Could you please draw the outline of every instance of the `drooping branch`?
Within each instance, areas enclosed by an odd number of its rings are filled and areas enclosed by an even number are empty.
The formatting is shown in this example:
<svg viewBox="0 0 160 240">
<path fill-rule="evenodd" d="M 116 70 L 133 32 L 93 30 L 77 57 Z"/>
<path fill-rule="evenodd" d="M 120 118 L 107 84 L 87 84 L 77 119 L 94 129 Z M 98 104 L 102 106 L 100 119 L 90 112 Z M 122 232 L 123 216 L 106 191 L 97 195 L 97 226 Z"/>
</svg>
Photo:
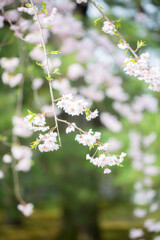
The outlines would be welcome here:
<svg viewBox="0 0 160 240">
<path fill-rule="evenodd" d="M 61 142 L 60 134 L 59 131 L 57 118 L 55 108 L 54 101 L 54 97 L 52 89 L 52 85 L 50 79 L 51 79 L 51 75 L 49 67 L 48 56 L 45 43 L 44 38 L 44 36 L 42 30 L 42 26 L 41 26 L 37 11 L 36 10 L 36 9 L 32 0 L 30 0 L 32 6 L 34 10 L 34 12 L 36 19 L 38 25 L 41 38 L 41 43 L 43 48 L 45 60 L 45 64 L 47 71 L 47 76 L 49 80 L 48 79 L 50 94 L 52 102 L 52 105 L 54 116 L 57 132 L 59 140 L 60 147 L 62 145 Z"/>
<path fill-rule="evenodd" d="M 115 30 L 120 39 L 124 41 L 122 42 L 126 42 L 128 46 L 128 48 L 134 56 L 137 60 L 138 59 L 138 55 L 136 53 L 127 42 L 118 30 L 117 29 Z M 102 10 L 94 1 L 90 0 L 88 0 L 100 13 L 104 19 L 112 24 L 112 23 L 108 17 L 104 14 Z"/>
</svg>

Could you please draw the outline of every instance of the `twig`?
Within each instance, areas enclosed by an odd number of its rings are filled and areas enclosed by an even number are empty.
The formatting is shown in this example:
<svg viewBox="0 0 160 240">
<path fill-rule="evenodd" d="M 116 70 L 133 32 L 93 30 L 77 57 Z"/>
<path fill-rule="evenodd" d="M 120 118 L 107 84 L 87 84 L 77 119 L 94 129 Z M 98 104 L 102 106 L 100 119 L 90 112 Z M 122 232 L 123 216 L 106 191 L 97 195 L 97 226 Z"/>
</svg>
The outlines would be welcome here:
<svg viewBox="0 0 160 240">
<path fill-rule="evenodd" d="M 47 76 L 49 80 L 51 77 L 48 61 L 48 56 L 44 40 L 44 38 L 41 25 L 39 19 L 38 15 L 32 0 L 30 0 L 32 6 L 34 10 L 35 15 L 39 29 L 41 37 L 41 41 L 44 52 L 45 60 L 45 62 L 47 70 Z M 57 117 L 56 115 L 54 101 L 54 97 L 52 89 L 51 81 L 48 81 L 49 85 L 50 93 L 52 102 L 52 106 L 55 120 L 56 128 L 57 128 L 57 132 L 59 140 L 60 147 L 61 145 L 62 147 L 61 141 L 58 125 Z"/>
<path fill-rule="evenodd" d="M 127 42 L 118 30 L 116 28 L 116 31 L 118 35 L 123 41 L 124 43 L 125 41 L 128 45 L 128 48 L 132 53 L 136 59 L 138 59 L 138 55 L 136 53 Z M 95 2 L 91 0 L 88 0 L 100 13 L 102 16 L 104 18 L 112 24 L 112 23 L 109 19 L 103 12 L 99 6 L 97 6 Z"/>
</svg>

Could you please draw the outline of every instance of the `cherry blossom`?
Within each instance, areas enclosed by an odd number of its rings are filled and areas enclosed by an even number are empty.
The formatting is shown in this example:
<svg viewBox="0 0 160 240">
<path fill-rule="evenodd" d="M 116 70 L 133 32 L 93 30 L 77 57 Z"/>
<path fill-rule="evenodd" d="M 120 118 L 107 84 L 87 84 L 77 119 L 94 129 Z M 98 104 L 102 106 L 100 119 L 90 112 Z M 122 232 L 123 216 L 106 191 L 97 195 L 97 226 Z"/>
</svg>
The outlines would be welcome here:
<svg viewBox="0 0 160 240">
<path fill-rule="evenodd" d="M 39 142 L 44 142 L 40 144 L 38 146 L 40 152 L 47 152 L 57 150 L 59 149 L 59 145 L 55 142 L 57 142 L 57 133 L 55 132 L 50 132 L 44 135 L 40 134 L 39 137 Z"/>
<path fill-rule="evenodd" d="M 58 108 L 60 108 L 64 110 L 64 111 L 70 115 L 74 116 L 77 115 L 77 116 L 84 113 L 85 110 L 87 106 L 87 104 L 83 99 L 81 100 L 74 100 L 72 95 L 70 94 L 68 95 L 63 95 L 62 99 L 57 103 Z"/>
<path fill-rule="evenodd" d="M 2 170 L 0 170 L 0 179 L 3 179 L 4 178 L 4 174 Z"/>
<path fill-rule="evenodd" d="M 102 133 L 98 132 L 93 133 L 92 129 L 90 129 L 89 132 L 87 132 L 83 134 L 77 134 L 75 138 L 75 140 L 79 142 L 79 143 L 84 145 L 85 146 L 89 146 L 89 147 L 93 145 L 95 142 L 96 144 L 96 141 L 100 139 L 101 134 Z"/>
<path fill-rule="evenodd" d="M 70 125 L 66 128 L 66 132 L 68 135 L 68 133 L 76 131 L 75 130 L 75 125 L 76 127 L 75 123 L 73 123 L 69 124 Z"/>
<path fill-rule="evenodd" d="M 2 159 L 4 163 L 8 163 L 7 164 L 12 162 L 12 158 L 9 154 L 5 154 Z"/>
<path fill-rule="evenodd" d="M 23 204 L 19 204 L 17 207 L 17 208 L 24 216 L 28 217 L 33 214 L 33 210 L 34 206 L 32 203 L 26 203 L 28 204 L 24 203 Z"/>
<path fill-rule="evenodd" d="M 114 33 L 115 29 L 115 26 L 112 24 L 110 23 L 112 22 L 106 21 L 103 23 L 102 32 L 103 30 L 106 34 L 107 33 L 111 35 L 112 35 L 116 34 Z"/>
</svg>

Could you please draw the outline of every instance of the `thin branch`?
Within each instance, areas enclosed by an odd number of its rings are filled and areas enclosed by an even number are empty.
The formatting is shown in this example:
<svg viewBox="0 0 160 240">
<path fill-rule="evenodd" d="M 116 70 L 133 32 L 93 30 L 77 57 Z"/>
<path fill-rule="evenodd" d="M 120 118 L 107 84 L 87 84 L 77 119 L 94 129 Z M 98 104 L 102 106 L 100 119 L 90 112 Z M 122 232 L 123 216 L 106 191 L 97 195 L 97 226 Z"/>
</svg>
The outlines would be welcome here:
<svg viewBox="0 0 160 240">
<path fill-rule="evenodd" d="M 112 23 L 109 19 L 103 12 L 99 6 L 97 6 L 95 2 L 91 0 L 87 0 L 99 11 L 103 18 L 110 22 L 112 25 Z M 116 28 L 116 31 L 118 35 L 123 41 L 124 43 L 125 41 L 128 45 L 128 48 L 132 53 L 135 57 L 137 59 L 138 59 L 138 55 L 136 53 L 127 42 L 118 30 Z"/>
<path fill-rule="evenodd" d="M 14 185 L 14 192 L 16 197 L 19 202 L 25 202 L 22 197 L 21 194 L 20 189 L 19 178 L 17 170 L 15 169 L 16 163 L 16 161 L 13 157 L 12 166 L 13 177 Z"/>
<path fill-rule="evenodd" d="M 48 60 L 48 56 L 46 48 L 43 34 L 42 30 L 42 26 L 41 26 L 39 18 L 35 7 L 32 0 L 30 0 L 32 7 L 33 7 L 36 19 L 39 29 L 39 31 L 41 36 L 41 40 L 42 46 L 44 51 L 45 61 L 47 72 L 47 76 L 50 80 L 51 76 L 49 66 Z M 62 146 L 61 141 L 58 125 L 58 123 L 55 109 L 54 100 L 54 96 L 53 94 L 51 81 L 47 81 L 49 82 L 50 96 L 51 94 L 52 105 L 55 121 L 56 126 L 58 135 L 59 141 L 60 146 Z"/>
<path fill-rule="evenodd" d="M 57 121 L 62 122 L 68 125 L 72 125 L 72 123 L 71 123 L 66 120 L 64 120 L 57 118 Z M 80 128 L 75 125 L 74 127 L 81 132 L 85 134 L 87 132 L 84 131 Z"/>
</svg>

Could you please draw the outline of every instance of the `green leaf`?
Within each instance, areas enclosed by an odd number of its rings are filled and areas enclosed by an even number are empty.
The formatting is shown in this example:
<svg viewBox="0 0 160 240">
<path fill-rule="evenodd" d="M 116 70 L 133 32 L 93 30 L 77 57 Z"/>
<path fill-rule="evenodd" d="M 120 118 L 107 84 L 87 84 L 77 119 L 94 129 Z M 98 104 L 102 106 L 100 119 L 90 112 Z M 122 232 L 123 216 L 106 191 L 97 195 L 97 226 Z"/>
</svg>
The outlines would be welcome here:
<svg viewBox="0 0 160 240">
<path fill-rule="evenodd" d="M 117 166 L 121 167 L 125 167 L 120 163 L 118 161 Z"/>
<path fill-rule="evenodd" d="M 89 147 L 90 151 L 94 146 L 92 145 L 90 145 Z"/>
<path fill-rule="evenodd" d="M 48 12 L 46 8 L 46 3 L 42 1 L 43 9 L 42 7 L 41 12 L 44 12 L 46 16 Z"/>
<path fill-rule="evenodd" d="M 36 116 L 36 114 L 34 114 L 29 120 L 28 122 L 32 122 L 33 120 Z"/>
<path fill-rule="evenodd" d="M 94 25 L 96 26 L 97 24 L 102 18 L 101 17 L 99 18 L 94 21 Z"/>
<path fill-rule="evenodd" d="M 60 54 L 60 51 L 58 50 L 56 51 L 52 51 L 47 54 L 49 55 L 56 54 Z"/>
<path fill-rule="evenodd" d="M 29 114 L 30 115 L 34 115 L 34 113 L 33 113 L 29 110 L 27 110 Z"/>
<path fill-rule="evenodd" d="M 86 116 L 88 117 L 90 110 L 91 109 L 86 109 L 85 112 Z"/>
<path fill-rule="evenodd" d="M 52 30 L 51 26 L 44 26 L 44 28 L 47 28 Z"/>
<path fill-rule="evenodd" d="M 127 49 L 126 48 L 125 54 L 127 54 L 129 50 Z"/>
<path fill-rule="evenodd" d="M 61 74 L 59 71 L 59 68 L 55 68 L 52 74 L 62 75 Z"/>
<path fill-rule="evenodd" d="M 39 62 L 36 61 L 36 64 L 41 67 L 43 67 L 43 65 Z"/>
<path fill-rule="evenodd" d="M 42 44 L 40 43 L 36 45 L 36 47 L 41 48 L 42 46 Z"/>
<path fill-rule="evenodd" d="M 115 24 L 116 28 L 117 29 L 121 28 L 121 26 L 120 22 L 116 22 Z"/>
<path fill-rule="evenodd" d="M 139 48 L 146 46 L 146 43 L 141 40 L 142 41 L 137 41 L 137 49 L 141 49 Z"/>
<path fill-rule="evenodd" d="M 48 81 L 52 81 L 54 79 L 50 76 L 51 77 L 46 76 L 46 78 Z"/>
<path fill-rule="evenodd" d="M 32 144 L 30 146 L 31 149 L 36 149 L 40 142 L 39 138 L 38 140 L 37 138 L 36 141 L 32 142 Z"/>
<path fill-rule="evenodd" d="M 98 9 L 99 7 L 102 11 L 103 10 L 105 9 L 100 5 L 98 5 Z"/>
<path fill-rule="evenodd" d="M 43 8 L 46 8 L 46 4 L 43 0 L 42 2 Z"/>
<path fill-rule="evenodd" d="M 117 37 L 118 36 L 120 35 L 116 32 L 118 31 L 113 30 L 113 31 Z"/>
<path fill-rule="evenodd" d="M 136 63 L 134 62 L 136 62 L 135 59 L 131 59 L 127 61 L 122 67 L 123 67 L 130 62 Z"/>
<path fill-rule="evenodd" d="M 25 5 L 27 8 L 31 8 L 33 6 L 31 4 L 27 3 Z"/>
<path fill-rule="evenodd" d="M 32 122 L 34 118 L 35 118 L 37 114 L 36 113 L 32 113 L 29 109 L 28 111 L 29 115 L 33 116 L 29 119 L 28 123 L 29 122 Z"/>
</svg>

